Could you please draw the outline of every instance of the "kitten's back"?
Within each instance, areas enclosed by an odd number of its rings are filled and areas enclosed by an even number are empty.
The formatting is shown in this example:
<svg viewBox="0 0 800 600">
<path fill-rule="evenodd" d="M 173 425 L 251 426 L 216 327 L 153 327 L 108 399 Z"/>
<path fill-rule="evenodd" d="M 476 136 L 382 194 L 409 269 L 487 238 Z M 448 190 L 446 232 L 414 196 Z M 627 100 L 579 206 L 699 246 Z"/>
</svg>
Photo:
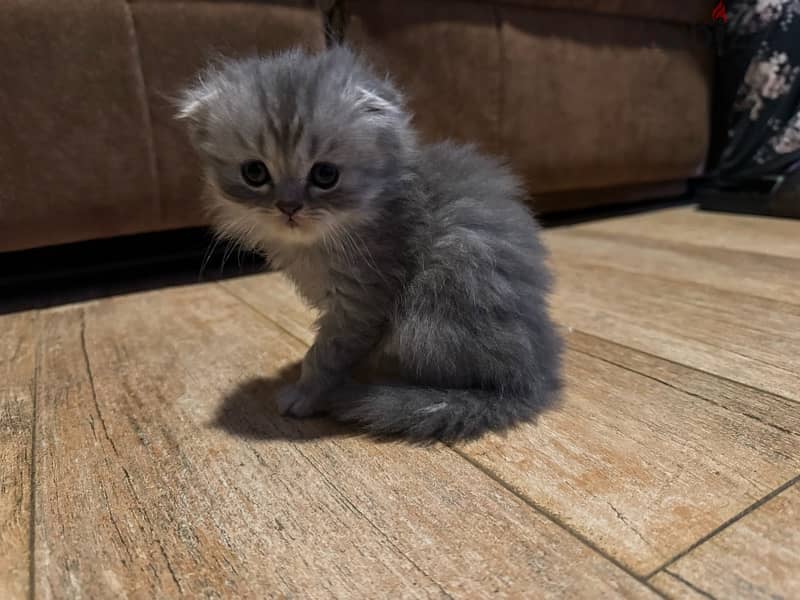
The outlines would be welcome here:
<svg viewBox="0 0 800 600">
<path fill-rule="evenodd" d="M 384 350 L 397 359 L 407 383 L 387 385 L 347 384 L 340 391 L 334 415 L 343 420 L 360 422 L 373 432 L 382 435 L 401 433 L 416 440 L 473 438 L 489 430 L 501 430 L 533 417 L 553 400 L 558 386 L 560 342 L 547 313 L 545 295 L 550 283 L 536 223 L 524 203 L 525 194 L 519 180 L 500 162 L 477 152 L 473 147 L 444 143 L 421 148 L 418 172 L 422 179 L 425 218 L 418 268 L 404 288 Z"/>
<path fill-rule="evenodd" d="M 492 263 L 477 266 L 499 268 L 513 277 L 520 276 L 539 290 L 545 291 L 549 286 L 550 278 L 544 263 L 546 253 L 538 237 L 539 228 L 527 204 L 528 198 L 522 183 L 509 167 L 496 158 L 481 153 L 473 146 L 444 142 L 426 146 L 421 149 L 420 169 L 428 191 L 428 208 L 431 219 L 431 234 L 434 241 L 461 236 L 463 244 L 485 249 L 491 255 L 484 258 Z"/>
</svg>

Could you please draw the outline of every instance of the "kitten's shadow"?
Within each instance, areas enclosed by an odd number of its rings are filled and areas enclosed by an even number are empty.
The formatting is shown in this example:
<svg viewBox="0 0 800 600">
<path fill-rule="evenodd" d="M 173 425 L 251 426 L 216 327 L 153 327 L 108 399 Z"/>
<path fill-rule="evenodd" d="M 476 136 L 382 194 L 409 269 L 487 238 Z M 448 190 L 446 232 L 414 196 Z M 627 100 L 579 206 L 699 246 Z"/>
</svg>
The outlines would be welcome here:
<svg viewBox="0 0 800 600">
<path fill-rule="evenodd" d="M 340 424 L 326 417 L 303 419 L 286 418 L 278 414 L 275 398 L 277 392 L 283 386 L 297 381 L 300 374 L 300 362 L 284 367 L 275 377 L 256 377 L 242 383 L 224 397 L 213 424 L 233 434 L 246 438 L 262 440 L 308 441 L 336 437 L 351 437 L 361 434 L 356 428 Z"/>
<path fill-rule="evenodd" d="M 276 393 L 285 385 L 296 382 L 300 375 L 301 363 L 297 361 L 280 370 L 275 377 L 256 377 L 239 384 L 233 391 L 225 395 L 219 408 L 213 425 L 241 437 L 260 440 L 279 440 L 297 442 L 304 442 L 330 438 L 355 437 L 367 437 L 376 442 L 392 443 L 399 442 L 427 446 L 435 440 L 408 440 L 400 436 L 374 436 L 351 424 L 339 423 L 328 417 L 301 419 L 283 417 L 277 412 Z M 548 399 L 530 419 L 529 423 L 535 423 L 541 413 L 558 408 L 562 401 L 560 393 L 561 382 L 553 382 L 553 390 Z M 515 428 L 514 424 L 505 429 L 495 430 L 496 434 L 506 438 Z"/>
</svg>

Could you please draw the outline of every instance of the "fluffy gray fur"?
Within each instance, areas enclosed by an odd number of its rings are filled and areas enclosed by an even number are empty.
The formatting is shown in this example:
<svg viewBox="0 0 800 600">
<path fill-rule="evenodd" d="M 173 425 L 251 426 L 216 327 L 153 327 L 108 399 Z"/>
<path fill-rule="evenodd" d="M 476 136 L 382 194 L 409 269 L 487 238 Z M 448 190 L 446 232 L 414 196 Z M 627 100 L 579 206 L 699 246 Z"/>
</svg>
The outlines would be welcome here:
<svg viewBox="0 0 800 600">
<path fill-rule="evenodd" d="M 204 160 L 217 231 L 267 255 L 272 265 L 292 280 L 303 297 L 320 312 L 317 338 L 305 356 L 299 381 L 283 389 L 277 398 L 281 413 L 301 417 L 326 411 L 341 420 L 358 422 L 375 435 L 401 434 L 415 440 L 470 438 L 532 417 L 550 398 L 558 386 L 560 343 L 547 311 L 546 298 L 550 281 L 536 223 L 523 204 L 525 194 L 518 179 L 503 165 L 471 148 L 450 143 L 419 145 L 401 94 L 388 80 L 377 76 L 358 55 L 343 47 L 312 55 L 296 50 L 273 56 L 223 62 L 206 70 L 181 99 L 179 116 L 188 122 L 193 143 Z M 262 160 L 271 174 L 271 182 L 255 189 L 244 181 L 240 166 L 247 160 Z M 322 161 L 338 166 L 339 180 L 330 191 L 311 184 L 311 165 Z M 384 383 L 358 383 L 351 375 L 365 363 L 392 377 Z M 282 200 L 303 207 L 290 217 L 276 208 Z"/>
</svg>

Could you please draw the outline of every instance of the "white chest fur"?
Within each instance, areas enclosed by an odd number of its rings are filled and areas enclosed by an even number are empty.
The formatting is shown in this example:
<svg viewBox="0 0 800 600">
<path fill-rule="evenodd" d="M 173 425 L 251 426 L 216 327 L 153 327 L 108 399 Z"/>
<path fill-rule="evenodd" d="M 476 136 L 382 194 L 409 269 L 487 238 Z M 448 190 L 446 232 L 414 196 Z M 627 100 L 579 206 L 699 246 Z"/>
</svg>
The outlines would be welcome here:
<svg viewBox="0 0 800 600">
<path fill-rule="evenodd" d="M 332 294 L 331 283 L 327 266 L 315 256 L 306 253 L 297 255 L 290 263 L 281 266 L 281 271 L 294 283 L 302 297 L 312 306 L 323 312 L 327 309 L 328 302 Z"/>
</svg>

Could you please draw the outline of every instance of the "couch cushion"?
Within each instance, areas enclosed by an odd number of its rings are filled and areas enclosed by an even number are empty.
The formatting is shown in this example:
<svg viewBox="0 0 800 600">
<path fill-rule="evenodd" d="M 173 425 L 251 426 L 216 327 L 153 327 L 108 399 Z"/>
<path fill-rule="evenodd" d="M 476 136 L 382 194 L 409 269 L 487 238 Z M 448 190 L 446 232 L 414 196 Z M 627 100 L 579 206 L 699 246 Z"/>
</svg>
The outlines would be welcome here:
<svg viewBox="0 0 800 600">
<path fill-rule="evenodd" d="M 543 10 L 512 5 L 454 1 L 436 3 L 434 10 L 425 0 L 352 0 L 347 38 L 392 74 L 409 95 L 415 123 L 426 141 L 448 138 L 476 143 L 484 150 L 506 156 L 534 194 L 686 179 L 701 171 L 708 145 L 711 59 L 710 50 L 699 43 L 685 27 L 674 23 L 626 19 L 600 14 Z M 544 208 L 558 209 L 550 202 Z"/>
<path fill-rule="evenodd" d="M 710 51 L 674 24 L 655 22 L 633 23 L 613 17 L 505 7 L 499 13 L 503 50 L 502 73 L 504 89 L 501 111 L 503 151 L 524 174 L 532 191 L 554 191 L 684 179 L 700 173 L 708 150 L 712 59 Z"/>
<path fill-rule="evenodd" d="M 140 69 L 137 62 L 133 25 L 127 5 L 121 0 L 83 0 L 79 2 L 53 2 L 49 0 L 27 0 L 23 2 L 0 2 L 0 199 L 0 251 L 148 230 L 156 225 L 159 216 L 154 169 Z"/>
</svg>

